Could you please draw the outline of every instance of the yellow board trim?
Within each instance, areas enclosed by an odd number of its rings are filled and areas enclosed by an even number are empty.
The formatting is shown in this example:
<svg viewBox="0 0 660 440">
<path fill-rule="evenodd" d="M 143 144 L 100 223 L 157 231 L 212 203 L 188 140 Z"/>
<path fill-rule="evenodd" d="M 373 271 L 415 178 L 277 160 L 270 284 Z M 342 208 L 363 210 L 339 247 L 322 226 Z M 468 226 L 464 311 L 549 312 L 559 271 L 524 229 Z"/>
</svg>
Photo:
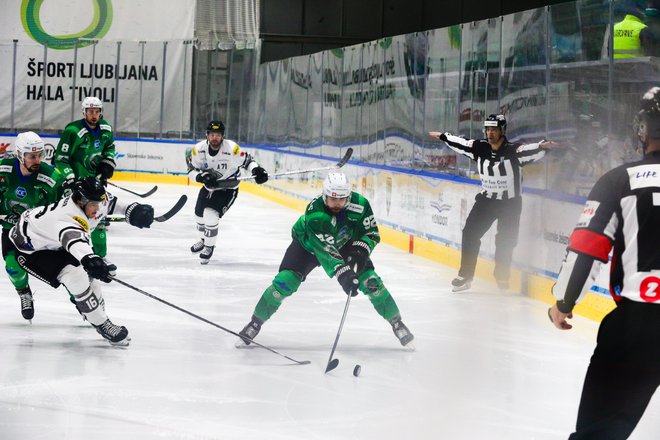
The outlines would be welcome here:
<svg viewBox="0 0 660 440">
<path fill-rule="evenodd" d="M 388 227 L 383 225 L 379 225 L 382 242 L 395 247 L 449 267 L 458 268 L 460 263 L 460 250 Z M 554 280 L 538 275 L 525 274 L 519 270 L 513 269 L 511 275 L 511 289 L 515 291 L 521 291 L 523 287 L 523 280 L 527 283 L 526 294 L 530 297 L 552 305 L 555 301 L 551 293 L 551 288 L 554 284 Z M 265 186 L 261 186 L 253 183 L 243 182 L 240 187 L 242 191 L 258 196 L 298 211 L 303 211 L 309 202 L 283 193 Z M 596 294 L 588 293 L 585 297 L 574 309 L 574 313 L 598 322 L 615 307 L 614 301 L 606 297 Z M 189 182 L 187 175 L 173 175 L 150 173 L 124 172 L 115 172 L 112 180 L 123 180 L 143 182 L 165 183 L 202 186 L 195 182 Z M 479 257 L 476 273 L 477 277 L 486 280 L 493 280 L 494 261 Z"/>
</svg>

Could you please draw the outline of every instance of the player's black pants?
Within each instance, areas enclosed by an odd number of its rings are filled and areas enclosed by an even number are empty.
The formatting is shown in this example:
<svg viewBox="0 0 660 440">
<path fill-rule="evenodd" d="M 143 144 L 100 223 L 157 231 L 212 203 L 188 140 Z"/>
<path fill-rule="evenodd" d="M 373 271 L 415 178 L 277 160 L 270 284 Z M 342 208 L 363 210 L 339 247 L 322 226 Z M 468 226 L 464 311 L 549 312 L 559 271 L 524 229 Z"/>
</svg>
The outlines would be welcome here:
<svg viewBox="0 0 660 440">
<path fill-rule="evenodd" d="M 301 276 L 301 280 L 304 281 L 311 271 L 321 265 L 316 257 L 305 249 L 302 246 L 297 240 L 293 239 L 286 251 L 279 268 L 279 272 L 286 270 L 290 270 L 297 273 Z M 339 251 L 343 258 L 347 258 L 352 242 L 348 241 Z M 370 258 L 367 258 L 363 270 L 375 268 Z"/>
<path fill-rule="evenodd" d="M 500 200 L 486 198 L 483 194 L 479 193 L 475 198 L 476 202 L 469 214 L 462 232 L 462 243 L 461 266 L 459 272 L 459 276 L 470 279 L 474 277 L 477 260 L 481 243 L 481 239 L 497 219 L 497 231 L 495 239 L 496 248 L 495 255 L 495 266 L 494 275 L 497 280 L 508 281 L 513 252 L 517 242 L 520 218 L 522 207 L 522 197 Z"/>
<path fill-rule="evenodd" d="M 631 434 L 644 412 L 655 391 L 660 385 L 660 303 L 642 303 L 624 299 L 619 302 L 618 306 L 603 319 L 598 332 L 597 345 L 588 368 L 582 392 L 575 432 L 568 438 L 572 440 L 613 440 L 626 439 Z"/>
<path fill-rule="evenodd" d="M 15 253 L 17 261 L 22 268 L 31 275 L 56 288 L 60 285 L 58 276 L 65 266 L 70 265 L 78 267 L 80 265 L 79 261 L 69 253 L 63 249 L 53 250 L 42 250 L 28 254 L 20 252 L 9 238 L 8 234 L 3 232 L 2 239 L 2 252 L 4 257 L 12 251 Z"/>
<path fill-rule="evenodd" d="M 195 207 L 195 215 L 198 217 L 203 217 L 205 208 L 210 208 L 218 212 L 220 219 L 232 205 L 236 199 L 238 193 L 238 189 L 229 189 L 209 191 L 204 187 L 202 187 L 199 192 Z"/>
</svg>

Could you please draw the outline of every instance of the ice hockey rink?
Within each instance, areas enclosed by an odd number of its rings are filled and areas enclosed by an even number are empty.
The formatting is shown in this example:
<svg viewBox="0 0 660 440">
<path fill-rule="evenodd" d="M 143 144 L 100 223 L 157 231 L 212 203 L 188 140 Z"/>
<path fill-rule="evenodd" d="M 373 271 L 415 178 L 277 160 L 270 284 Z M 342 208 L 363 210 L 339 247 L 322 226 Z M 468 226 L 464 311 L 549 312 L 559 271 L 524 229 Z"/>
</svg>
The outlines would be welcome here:
<svg viewBox="0 0 660 440">
<path fill-rule="evenodd" d="M 404 321 L 415 335 L 414 350 L 401 347 L 387 324 L 362 294 L 352 301 L 335 356 L 340 365 L 329 374 L 323 374 L 347 298 L 337 282 L 319 268 L 264 326 L 257 340 L 294 359 L 311 361 L 310 365 L 298 365 L 262 349 L 234 349 L 235 337 L 115 282 L 104 286 L 105 305 L 112 322 L 128 327 L 132 341 L 128 348 L 111 347 L 77 314 L 64 289 L 54 290 L 35 279 L 31 283 L 35 296 L 35 316 L 31 325 L 21 317 L 18 297 L 5 275 L 0 278 L 0 439 L 380 439 L 566 439 L 574 426 L 582 382 L 595 341 L 598 324 L 576 316 L 573 331 L 556 331 L 546 316 L 547 305 L 514 293 L 501 293 L 490 283 L 477 281 L 472 292 L 454 294 L 448 288 L 455 271 L 381 243 L 372 256 L 377 270 L 400 306 Z M 191 198 L 178 216 L 143 231 L 122 223 L 113 223 L 109 231 L 109 259 L 117 264 L 120 279 L 236 332 L 246 324 L 263 290 L 270 284 L 290 239 L 290 227 L 301 213 L 244 192 L 220 223 L 219 245 L 209 265 L 203 267 L 188 248 L 196 239 L 193 211 L 197 188 L 176 185 L 159 185 L 159 190 L 145 201 L 154 205 L 157 214 L 165 212 L 183 192 Z M 660 397 L 657 393 L 631 439 L 657 440 L 660 430 Z M 147 190 L 152 184 L 116 182 L 136 190 Z M 136 199 L 117 189 L 114 193 L 126 201 Z M 359 378 L 352 375 L 356 363 L 363 367 Z"/>
</svg>

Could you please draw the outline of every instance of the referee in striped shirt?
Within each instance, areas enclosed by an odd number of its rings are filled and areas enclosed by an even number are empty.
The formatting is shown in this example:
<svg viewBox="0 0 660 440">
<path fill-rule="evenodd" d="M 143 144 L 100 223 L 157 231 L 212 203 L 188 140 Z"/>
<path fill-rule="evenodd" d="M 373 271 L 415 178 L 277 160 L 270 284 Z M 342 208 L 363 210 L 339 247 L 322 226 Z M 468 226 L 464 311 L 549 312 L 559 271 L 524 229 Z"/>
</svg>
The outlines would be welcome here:
<svg viewBox="0 0 660 440">
<path fill-rule="evenodd" d="M 555 142 L 550 141 L 528 144 L 510 143 L 505 136 L 507 124 L 504 115 L 491 114 L 484 122 L 485 139 L 473 140 L 455 136 L 447 132 L 429 132 L 429 136 L 442 140 L 454 151 L 467 157 L 476 162 L 481 181 L 482 191 L 475 197 L 475 203 L 469 214 L 462 232 L 462 247 L 461 264 L 458 275 L 452 282 L 452 291 L 457 292 L 469 289 L 474 275 L 482 237 L 497 219 L 497 226 L 494 275 L 499 288 L 505 290 L 509 287 L 510 268 L 514 248 L 517 242 L 522 203 L 522 167 L 543 158 L 546 150 L 557 146 Z"/>
</svg>

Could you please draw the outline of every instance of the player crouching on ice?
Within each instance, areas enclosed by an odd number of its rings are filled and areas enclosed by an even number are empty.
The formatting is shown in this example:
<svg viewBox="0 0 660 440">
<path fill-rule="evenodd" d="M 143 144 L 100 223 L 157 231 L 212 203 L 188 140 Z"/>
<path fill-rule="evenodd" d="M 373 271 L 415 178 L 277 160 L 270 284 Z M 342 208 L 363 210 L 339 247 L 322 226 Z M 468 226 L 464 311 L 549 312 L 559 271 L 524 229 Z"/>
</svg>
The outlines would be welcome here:
<svg viewBox="0 0 660 440">
<path fill-rule="evenodd" d="M 305 211 L 292 228 L 293 240 L 286 251 L 277 274 L 272 283 L 264 292 L 256 306 L 251 320 L 239 334 L 244 337 L 238 345 L 249 344 L 258 334 L 263 323 L 275 313 L 284 299 L 294 293 L 312 270 L 321 265 L 330 278 L 335 276 L 347 295 L 356 296 L 360 290 L 367 296 L 378 313 L 390 323 L 397 338 L 404 347 L 415 338 L 401 320 L 400 312 L 394 300 L 374 269 L 370 254 L 380 240 L 377 224 L 368 200 L 360 194 L 353 192 L 344 173 L 330 172 L 324 181 L 323 194 L 310 202 Z"/>
<path fill-rule="evenodd" d="M 130 340 L 126 327 L 112 324 L 106 313 L 99 280 L 108 283 L 116 266 L 107 264 L 100 256 L 95 255 L 90 244 L 90 234 L 103 218 L 108 214 L 124 212 L 127 223 L 140 228 L 149 228 L 153 220 L 153 207 L 136 203 L 120 206 L 120 201 L 107 193 L 100 181 L 93 177 L 87 177 L 74 183 L 71 195 L 49 205 L 26 210 L 9 233 L 10 243 L 3 243 L 3 246 L 13 246 L 17 252 L 17 261 L 29 273 L 56 288 L 62 283 L 74 298 L 78 311 L 96 328 L 97 332 L 113 345 L 128 345 Z"/>
</svg>

